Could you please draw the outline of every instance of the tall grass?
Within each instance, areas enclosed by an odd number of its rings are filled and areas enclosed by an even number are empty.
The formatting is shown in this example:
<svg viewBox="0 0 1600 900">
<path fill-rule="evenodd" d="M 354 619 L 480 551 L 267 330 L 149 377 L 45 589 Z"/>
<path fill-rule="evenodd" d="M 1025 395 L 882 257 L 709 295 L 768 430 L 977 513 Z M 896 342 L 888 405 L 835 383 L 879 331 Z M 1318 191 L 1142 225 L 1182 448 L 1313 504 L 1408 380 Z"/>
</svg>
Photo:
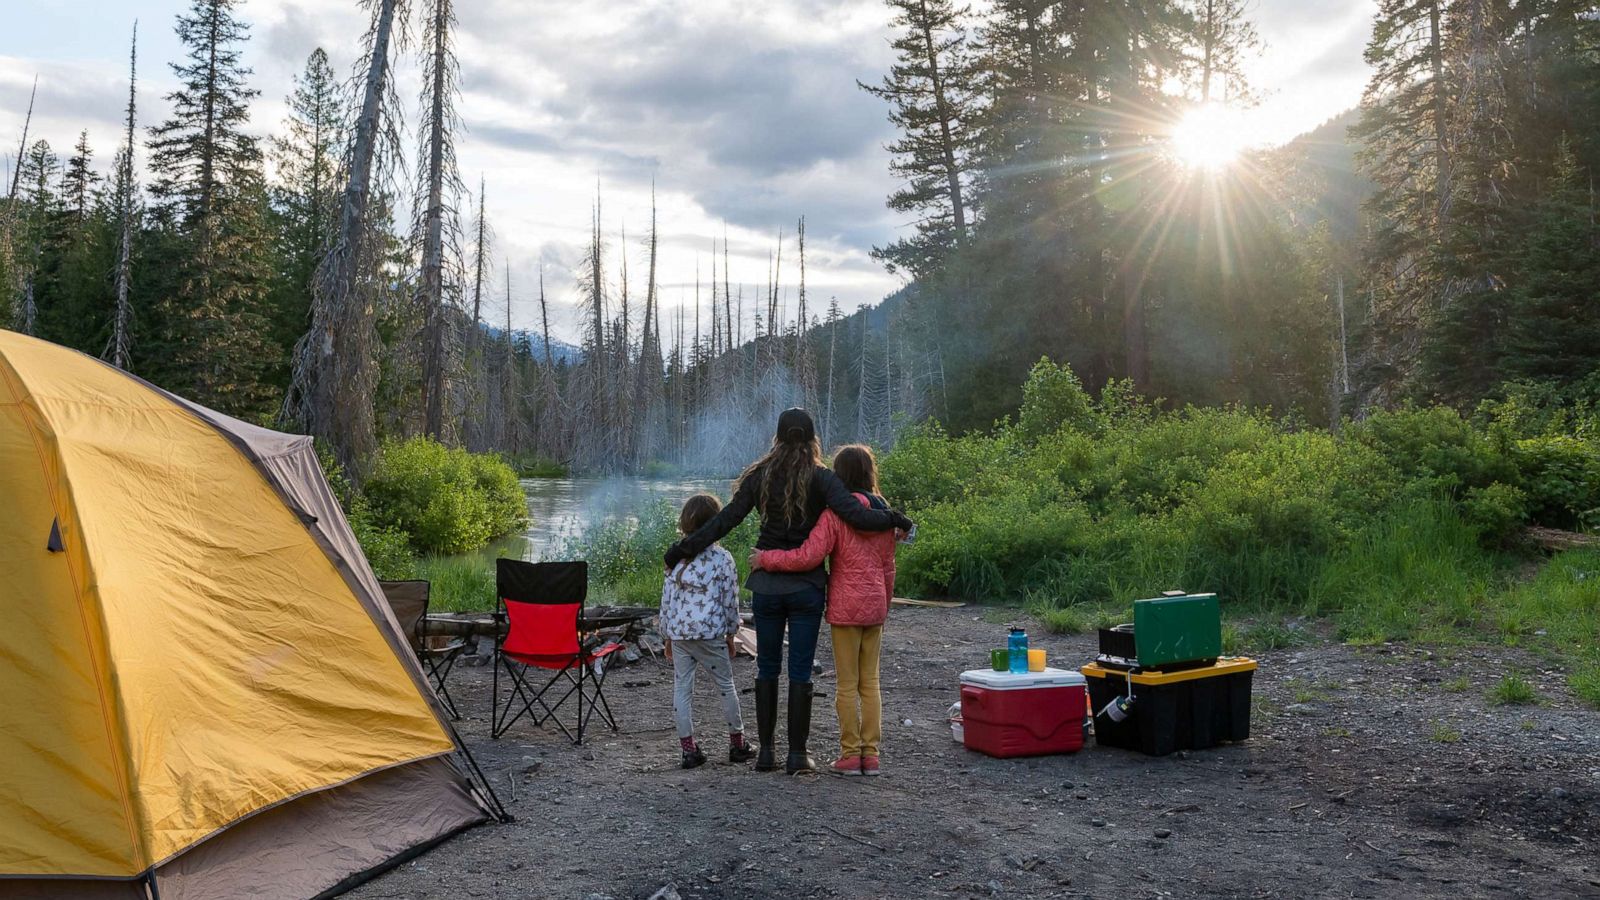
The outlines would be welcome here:
<svg viewBox="0 0 1600 900">
<path fill-rule="evenodd" d="M 417 560 L 410 577 L 430 581 L 430 612 L 479 612 L 492 610 L 496 602 L 495 594 L 496 590 L 494 560 L 479 556 L 472 555 L 455 557 L 425 557 Z"/>
</svg>

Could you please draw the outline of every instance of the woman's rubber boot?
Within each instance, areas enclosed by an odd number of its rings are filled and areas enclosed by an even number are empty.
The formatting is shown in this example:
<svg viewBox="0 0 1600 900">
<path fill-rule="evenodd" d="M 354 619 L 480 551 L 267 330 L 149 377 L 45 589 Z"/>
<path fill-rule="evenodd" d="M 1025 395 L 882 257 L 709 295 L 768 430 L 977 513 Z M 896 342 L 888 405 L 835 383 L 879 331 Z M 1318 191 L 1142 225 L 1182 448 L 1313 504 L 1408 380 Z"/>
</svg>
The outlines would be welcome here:
<svg viewBox="0 0 1600 900">
<path fill-rule="evenodd" d="M 755 684 L 755 699 L 759 747 L 755 765 L 755 771 L 766 772 L 774 771 L 778 768 L 775 759 L 775 742 L 774 738 L 778 696 L 778 681 L 774 679 L 756 679 Z"/>
<path fill-rule="evenodd" d="M 803 683 L 791 681 L 789 685 L 788 706 L 788 729 L 789 751 L 785 766 L 787 773 L 791 775 L 801 772 L 814 772 L 816 768 L 815 759 L 806 751 L 811 722 L 814 687 L 810 682 Z"/>
</svg>

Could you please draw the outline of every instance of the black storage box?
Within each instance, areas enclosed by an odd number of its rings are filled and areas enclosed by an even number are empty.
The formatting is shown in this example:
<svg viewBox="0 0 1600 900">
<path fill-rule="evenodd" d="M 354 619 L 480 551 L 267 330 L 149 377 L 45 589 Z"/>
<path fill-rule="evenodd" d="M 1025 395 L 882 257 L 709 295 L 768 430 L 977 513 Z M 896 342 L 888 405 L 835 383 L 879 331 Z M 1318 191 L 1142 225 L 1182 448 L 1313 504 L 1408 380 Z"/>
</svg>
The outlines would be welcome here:
<svg viewBox="0 0 1600 900">
<path fill-rule="evenodd" d="M 1130 623 L 1099 629 L 1099 653 L 1103 656 L 1128 661 L 1136 660 L 1136 645 L 1133 625 Z"/>
<path fill-rule="evenodd" d="M 1093 711 L 1096 744 L 1134 750 L 1158 757 L 1180 750 L 1205 749 L 1223 743 L 1248 739 L 1254 660 L 1242 658 L 1224 658 L 1209 666 L 1168 672 L 1157 671 L 1127 672 L 1093 663 L 1083 667 Z M 1107 704 L 1130 693 L 1134 699 L 1124 720 L 1119 723 L 1106 713 Z"/>
</svg>

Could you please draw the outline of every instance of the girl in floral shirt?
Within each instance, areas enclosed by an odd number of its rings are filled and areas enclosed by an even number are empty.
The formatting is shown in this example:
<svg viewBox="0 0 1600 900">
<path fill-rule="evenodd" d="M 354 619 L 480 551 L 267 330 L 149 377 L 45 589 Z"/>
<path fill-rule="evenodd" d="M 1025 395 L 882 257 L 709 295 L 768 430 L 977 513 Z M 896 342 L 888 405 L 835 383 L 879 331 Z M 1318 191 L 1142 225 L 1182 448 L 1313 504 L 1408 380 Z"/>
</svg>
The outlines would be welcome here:
<svg viewBox="0 0 1600 900">
<path fill-rule="evenodd" d="M 685 769 L 698 767 L 707 761 L 693 737 L 692 693 L 697 670 L 704 666 L 719 689 L 730 736 L 729 761 L 743 763 L 754 756 L 754 751 L 744 743 L 740 700 L 732 678 L 733 637 L 740 627 L 739 590 L 736 565 L 731 553 L 715 543 L 693 559 L 678 562 L 666 575 L 659 618 L 668 656 L 674 663 L 674 715 Z M 721 511 L 720 501 L 708 494 L 697 494 L 685 502 L 678 524 L 683 535 L 692 534 Z"/>
</svg>

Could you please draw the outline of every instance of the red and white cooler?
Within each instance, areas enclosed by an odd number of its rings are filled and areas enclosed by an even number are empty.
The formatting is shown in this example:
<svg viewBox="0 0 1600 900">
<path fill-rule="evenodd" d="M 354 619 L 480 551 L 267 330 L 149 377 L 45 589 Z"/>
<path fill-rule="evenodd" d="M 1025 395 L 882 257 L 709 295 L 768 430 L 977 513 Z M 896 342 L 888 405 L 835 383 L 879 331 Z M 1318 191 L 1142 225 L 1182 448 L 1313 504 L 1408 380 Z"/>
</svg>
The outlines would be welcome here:
<svg viewBox="0 0 1600 900">
<path fill-rule="evenodd" d="M 1083 747 L 1086 716 L 1086 678 L 1077 671 L 1047 668 L 1042 671 L 1019 674 L 983 669 L 965 671 L 960 677 L 964 747 L 1000 758 L 1046 755 L 1075 752 Z"/>
</svg>

